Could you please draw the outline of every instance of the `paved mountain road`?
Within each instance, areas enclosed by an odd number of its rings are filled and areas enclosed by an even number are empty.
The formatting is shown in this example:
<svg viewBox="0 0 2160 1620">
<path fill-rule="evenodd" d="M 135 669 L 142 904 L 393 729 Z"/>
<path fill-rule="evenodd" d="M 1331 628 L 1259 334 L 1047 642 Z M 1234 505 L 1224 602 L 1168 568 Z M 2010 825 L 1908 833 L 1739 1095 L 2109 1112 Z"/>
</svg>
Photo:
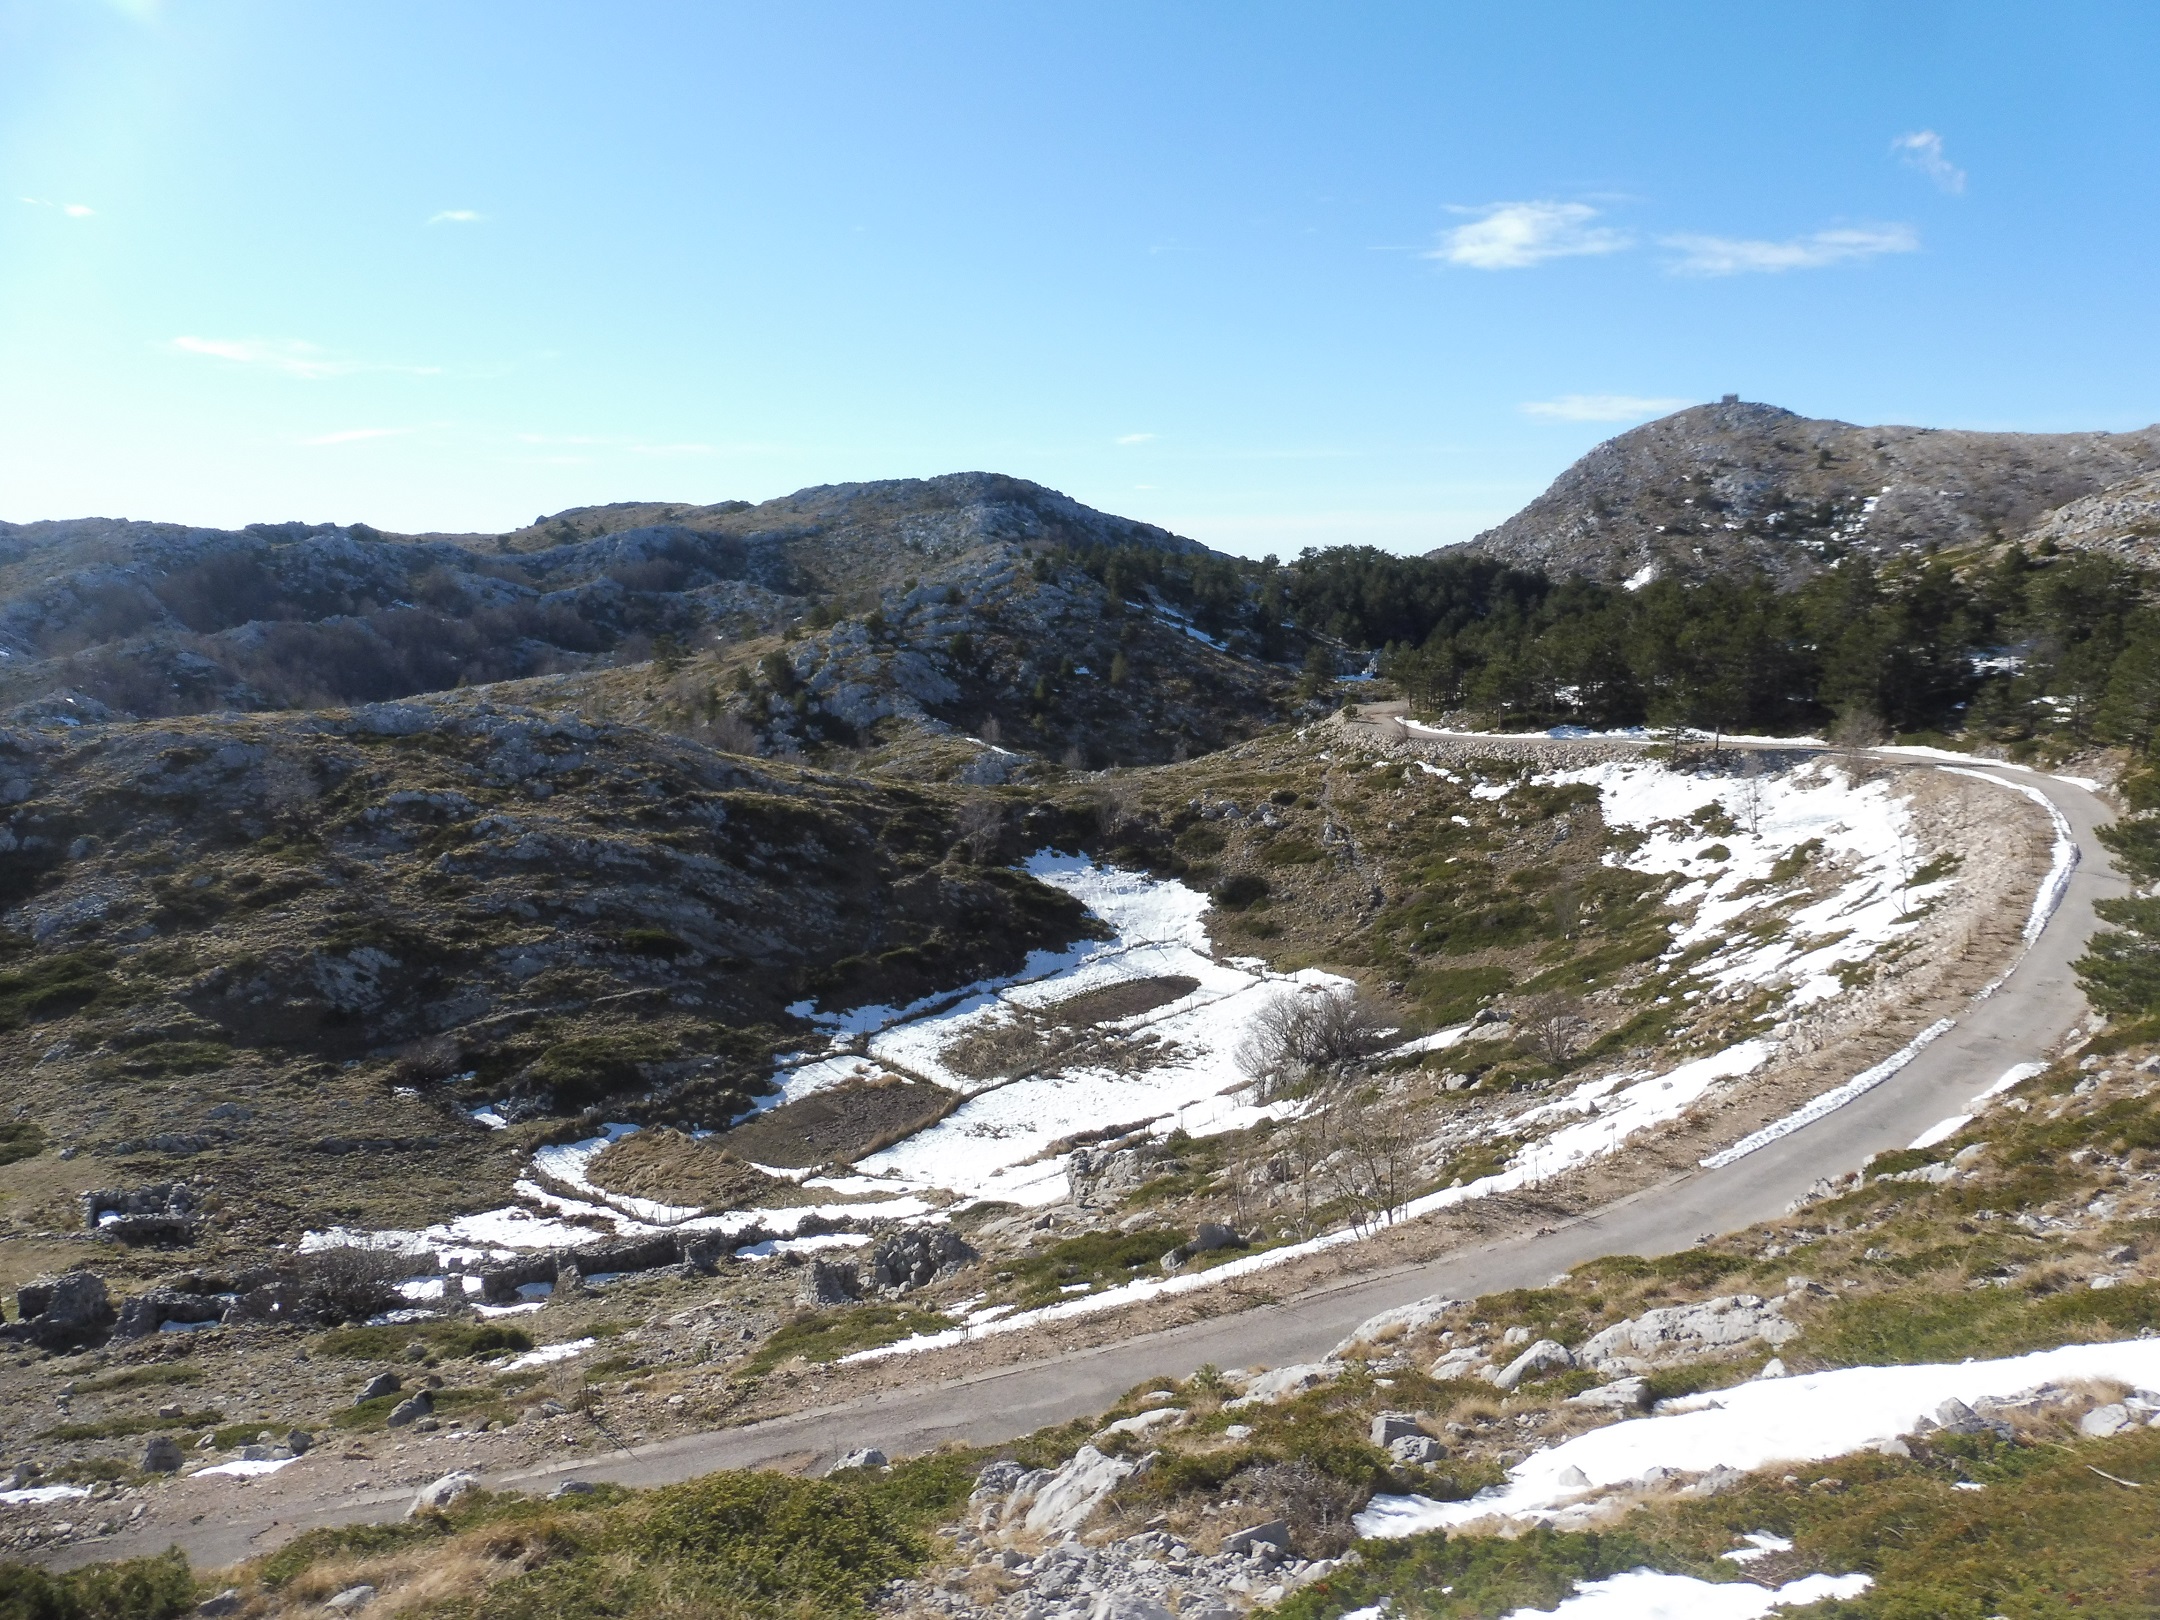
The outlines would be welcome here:
<svg viewBox="0 0 2160 1620">
<path fill-rule="evenodd" d="M 1987 773 L 2042 792 L 2067 816 L 2081 855 L 2058 910 L 1999 991 L 1963 1009 L 1955 1025 L 1890 1080 L 1829 1115 L 1720 1170 L 1690 1170 L 1539 1235 L 1502 1239 L 1421 1264 L 1359 1274 L 1288 1300 L 1111 1344 L 740 1427 L 701 1433 L 488 1479 L 489 1485 L 541 1490 L 569 1476 L 650 1486 L 719 1469 L 780 1461 L 827 1461 L 849 1448 L 872 1445 L 902 1456 L 949 1441 L 994 1443 L 1104 1408 L 1144 1378 L 1182 1378 L 1203 1364 L 1276 1366 L 1318 1359 L 1360 1322 L 1383 1309 L 1434 1293 L 1461 1297 L 1542 1283 L 1581 1262 L 1610 1253 L 1660 1254 L 1777 1215 L 1820 1178 L 1856 1168 L 1873 1152 L 1905 1146 L 1930 1126 L 1957 1113 L 2013 1065 L 2054 1054 L 2087 1010 L 2070 968 L 2095 926 L 2094 902 L 2126 890 L 2093 833 L 2113 812 L 2091 792 L 2054 778 L 2006 769 Z M 149 1533 L 158 1545 L 175 1538 L 199 1564 L 217 1565 L 250 1555 L 309 1525 L 388 1517 L 404 1510 L 408 1490 L 307 1501 L 262 1481 L 236 1517 Z M 69 1547 L 56 1563 L 122 1555 L 121 1539 Z"/>
</svg>

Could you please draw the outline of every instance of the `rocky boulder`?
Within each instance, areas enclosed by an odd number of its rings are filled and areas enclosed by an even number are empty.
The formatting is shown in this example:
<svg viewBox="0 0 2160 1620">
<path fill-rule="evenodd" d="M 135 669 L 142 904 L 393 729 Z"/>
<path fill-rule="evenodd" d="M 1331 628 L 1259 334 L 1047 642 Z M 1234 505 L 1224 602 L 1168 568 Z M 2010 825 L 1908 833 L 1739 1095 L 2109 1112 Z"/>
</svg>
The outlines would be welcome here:
<svg viewBox="0 0 2160 1620">
<path fill-rule="evenodd" d="M 1234 1247 L 1244 1247 L 1247 1243 L 1233 1228 L 1219 1223 L 1203 1222 L 1198 1225 L 1194 1237 L 1174 1247 L 1161 1257 L 1161 1267 L 1167 1271 L 1175 1271 L 1197 1255 Z"/>
<path fill-rule="evenodd" d="M 407 1511 L 407 1518 L 418 1518 L 430 1513 L 440 1513 L 479 1486 L 478 1476 L 470 1472 L 459 1471 L 443 1476 L 419 1489 Z"/>
<path fill-rule="evenodd" d="M 1092 1446 L 1082 1446 L 1072 1459 L 1035 1489 L 1022 1523 L 1029 1534 L 1052 1538 L 1076 1533 L 1102 1502 L 1124 1481 L 1142 1471 L 1152 1461 L 1152 1457 L 1134 1460 L 1109 1457 Z"/>
<path fill-rule="evenodd" d="M 1502 1391 L 1511 1391 L 1527 1380 L 1571 1369 L 1577 1365 L 1577 1356 L 1555 1340 L 1546 1339 L 1534 1342 L 1504 1368 L 1491 1376 L 1491 1382 Z"/>
</svg>

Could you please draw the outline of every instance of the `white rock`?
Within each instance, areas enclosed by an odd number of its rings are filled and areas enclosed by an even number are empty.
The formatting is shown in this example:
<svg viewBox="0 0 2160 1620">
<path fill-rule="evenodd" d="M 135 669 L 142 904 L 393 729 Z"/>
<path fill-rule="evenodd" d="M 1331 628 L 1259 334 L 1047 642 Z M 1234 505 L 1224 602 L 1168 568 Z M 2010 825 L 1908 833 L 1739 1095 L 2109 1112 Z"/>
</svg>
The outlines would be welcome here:
<svg viewBox="0 0 2160 1620">
<path fill-rule="evenodd" d="M 1581 1360 L 1591 1364 L 1612 1357 L 1672 1358 L 1759 1341 L 1780 1345 L 1799 1333 L 1798 1326 L 1783 1316 L 1777 1303 L 1751 1295 L 1722 1296 L 1698 1304 L 1658 1308 L 1600 1331 L 1581 1347 Z"/>
<path fill-rule="evenodd" d="M 1234 1410 L 1257 1404 L 1274 1404 L 1305 1391 L 1338 1380 L 1346 1369 L 1341 1362 L 1327 1361 L 1319 1363 L 1290 1365 L 1257 1375 L 1250 1383 L 1242 1396 L 1224 1404 L 1224 1410 Z"/>
<path fill-rule="evenodd" d="M 1091 1446 L 1083 1446 L 1050 1480 L 1035 1491 L 1024 1522 L 1026 1530 L 1036 1535 L 1062 1535 L 1077 1532 L 1097 1506 L 1123 1481 L 1141 1470 L 1145 1463 L 1110 1457 Z"/>
<path fill-rule="evenodd" d="M 1339 1359 L 1356 1345 L 1378 1343 L 1384 1335 L 1399 1337 L 1414 1333 L 1456 1309 L 1463 1302 L 1444 1296 L 1434 1295 L 1376 1314 L 1362 1323 L 1330 1352 L 1329 1360 Z"/>
<path fill-rule="evenodd" d="M 1176 1408 L 1157 1408 L 1109 1424 L 1097 1434 L 1098 1439 L 1114 1435 L 1123 1435 L 1145 1440 L 1156 1434 L 1180 1427 L 1190 1416 L 1185 1410 Z"/>
<path fill-rule="evenodd" d="M 1531 1345 L 1504 1369 L 1492 1376 L 1491 1382 L 1502 1391 L 1511 1391 L 1527 1378 L 1545 1373 L 1569 1369 L 1578 1364 L 1575 1355 L 1557 1341 L 1546 1339 Z"/>
<path fill-rule="evenodd" d="M 1648 1404 L 1649 1394 L 1646 1378 L 1631 1376 L 1585 1391 L 1568 1398 L 1563 1404 L 1575 1407 L 1599 1410 L 1638 1411 Z"/>
<path fill-rule="evenodd" d="M 2094 1409 L 2083 1416 L 2079 1423 L 2080 1433 L 2090 1437 L 2101 1438 L 2113 1436 L 2133 1426 L 2135 1422 L 2125 1404 L 2112 1403 Z"/>
<path fill-rule="evenodd" d="M 478 1486 L 478 1476 L 470 1472 L 456 1472 L 444 1476 L 420 1488 L 408 1509 L 407 1518 L 418 1517 L 429 1512 L 442 1511 Z"/>
</svg>

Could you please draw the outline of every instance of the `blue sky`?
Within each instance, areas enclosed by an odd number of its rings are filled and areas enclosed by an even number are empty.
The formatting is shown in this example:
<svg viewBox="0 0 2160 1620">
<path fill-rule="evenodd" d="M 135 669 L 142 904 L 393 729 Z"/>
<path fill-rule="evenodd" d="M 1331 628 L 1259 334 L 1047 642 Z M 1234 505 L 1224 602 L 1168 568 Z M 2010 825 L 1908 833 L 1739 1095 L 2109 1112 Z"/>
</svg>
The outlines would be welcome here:
<svg viewBox="0 0 2160 1620">
<path fill-rule="evenodd" d="M 301 518 L 415 529 L 500 529 L 575 503 L 766 497 L 815 483 L 994 468 L 1249 554 L 1349 541 L 1425 550 L 1503 518 L 1588 446 L 1650 413 L 1728 391 L 1846 420 L 2039 430 L 2124 429 L 2160 419 L 2159 6 L 1864 4 L 628 4 L 0 0 L 0 518 L 108 515 L 223 523 Z"/>
</svg>

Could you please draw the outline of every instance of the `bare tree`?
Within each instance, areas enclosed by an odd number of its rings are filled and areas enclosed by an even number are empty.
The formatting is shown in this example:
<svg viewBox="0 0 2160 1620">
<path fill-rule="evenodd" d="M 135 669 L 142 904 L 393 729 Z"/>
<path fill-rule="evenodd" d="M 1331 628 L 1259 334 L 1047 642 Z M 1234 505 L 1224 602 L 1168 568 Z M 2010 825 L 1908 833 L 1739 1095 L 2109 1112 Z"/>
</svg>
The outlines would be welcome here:
<svg viewBox="0 0 2160 1620">
<path fill-rule="evenodd" d="M 1388 1096 L 1374 1086 L 1337 1094 L 1325 1106 L 1334 1147 L 1323 1163 L 1328 1190 L 1351 1206 L 1356 1225 L 1377 1226 L 1391 1222 L 1407 1200 L 1417 1166 L 1415 1152 L 1418 1140 L 1407 1099 Z"/>
<path fill-rule="evenodd" d="M 976 794 L 963 801 L 954 819 L 957 842 L 968 851 L 970 858 L 980 865 L 996 857 L 1002 838 L 1005 819 L 1003 806 L 989 794 Z"/>
<path fill-rule="evenodd" d="M 1750 752 L 1743 757 L 1736 803 L 1739 814 L 1737 818 L 1746 826 L 1751 836 L 1759 835 L 1766 802 L 1763 778 L 1764 767 L 1760 755 Z"/>
</svg>

